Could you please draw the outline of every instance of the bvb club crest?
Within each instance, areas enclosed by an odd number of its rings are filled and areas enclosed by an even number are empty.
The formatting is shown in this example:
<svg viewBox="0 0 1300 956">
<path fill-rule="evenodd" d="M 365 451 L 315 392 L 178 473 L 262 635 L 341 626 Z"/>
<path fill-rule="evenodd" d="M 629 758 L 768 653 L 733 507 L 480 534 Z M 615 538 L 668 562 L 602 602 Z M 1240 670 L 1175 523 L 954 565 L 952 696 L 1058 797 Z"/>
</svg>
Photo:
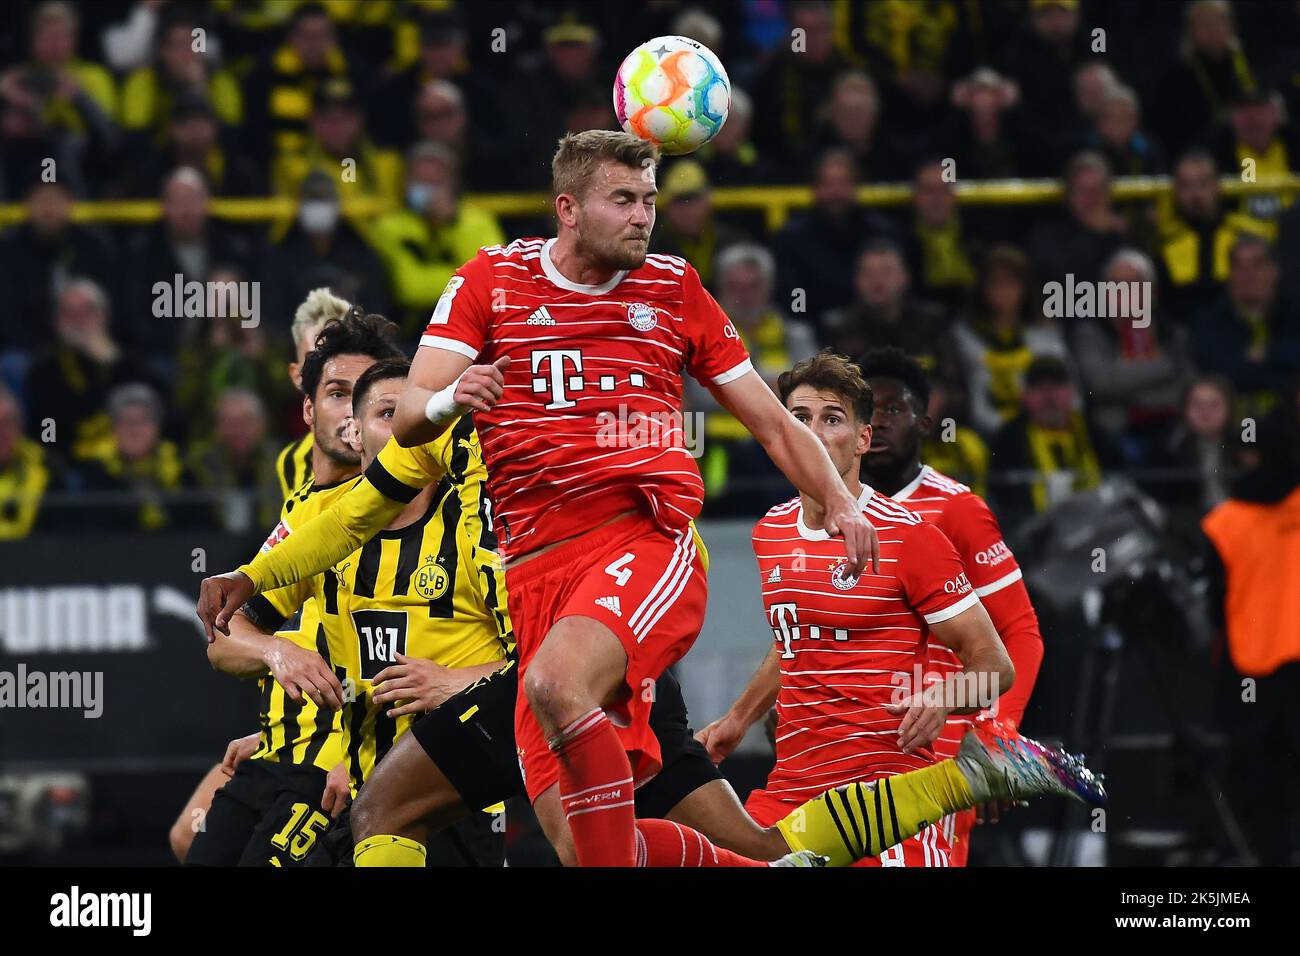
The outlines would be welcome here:
<svg viewBox="0 0 1300 956">
<path fill-rule="evenodd" d="M 415 590 L 421 597 L 431 601 L 443 596 L 447 591 L 450 584 L 450 576 L 446 569 L 437 563 L 432 556 L 426 556 L 425 562 L 416 572 L 413 578 Z"/>
</svg>

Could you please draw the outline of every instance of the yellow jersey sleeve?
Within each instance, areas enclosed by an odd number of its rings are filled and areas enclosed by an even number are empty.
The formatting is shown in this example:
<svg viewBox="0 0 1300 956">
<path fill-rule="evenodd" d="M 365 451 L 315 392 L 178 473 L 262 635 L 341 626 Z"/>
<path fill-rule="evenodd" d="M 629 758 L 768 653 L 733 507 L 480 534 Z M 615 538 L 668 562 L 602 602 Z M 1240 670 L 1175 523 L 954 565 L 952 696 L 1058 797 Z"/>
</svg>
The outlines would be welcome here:
<svg viewBox="0 0 1300 956">
<path fill-rule="evenodd" d="M 452 429 L 448 430 L 434 442 L 413 448 L 403 448 L 392 438 L 355 485 L 323 511 L 295 528 L 292 536 L 285 532 L 274 548 L 266 548 L 250 563 L 238 569 L 251 579 L 259 594 L 310 578 L 344 559 L 386 526 L 429 484 L 442 477 L 445 472 L 440 463 L 449 455 L 439 446 L 452 443 Z"/>
</svg>

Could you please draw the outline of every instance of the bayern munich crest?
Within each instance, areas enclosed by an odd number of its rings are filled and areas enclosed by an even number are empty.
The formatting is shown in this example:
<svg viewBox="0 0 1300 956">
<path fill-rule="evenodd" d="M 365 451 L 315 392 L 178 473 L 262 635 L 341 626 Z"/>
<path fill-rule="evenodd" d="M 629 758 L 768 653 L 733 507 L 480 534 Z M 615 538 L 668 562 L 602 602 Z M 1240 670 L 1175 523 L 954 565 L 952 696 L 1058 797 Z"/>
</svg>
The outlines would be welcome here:
<svg viewBox="0 0 1300 956">
<path fill-rule="evenodd" d="M 628 307 L 628 319 L 633 328 L 641 332 L 649 332 L 657 326 L 657 315 L 653 307 L 644 303 L 630 303 Z"/>
<path fill-rule="evenodd" d="M 846 574 L 848 564 L 847 560 L 844 560 L 834 566 L 831 572 L 831 583 L 836 589 L 844 591 L 850 590 L 855 587 L 859 579 L 858 577 Z"/>
</svg>

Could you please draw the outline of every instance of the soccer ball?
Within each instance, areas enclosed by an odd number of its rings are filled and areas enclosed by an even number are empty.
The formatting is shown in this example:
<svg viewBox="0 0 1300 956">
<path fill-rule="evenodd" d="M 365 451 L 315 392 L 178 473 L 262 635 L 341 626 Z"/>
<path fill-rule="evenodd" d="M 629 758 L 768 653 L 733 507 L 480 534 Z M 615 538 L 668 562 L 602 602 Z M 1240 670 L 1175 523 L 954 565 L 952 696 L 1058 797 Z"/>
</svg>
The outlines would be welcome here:
<svg viewBox="0 0 1300 956">
<path fill-rule="evenodd" d="M 727 118 L 731 98 L 729 77 L 717 56 L 700 42 L 681 36 L 663 36 L 641 44 L 625 58 L 616 75 L 613 91 L 614 109 L 624 131 L 656 144 L 664 154 L 679 155 L 693 152 L 715 136 Z"/>
</svg>

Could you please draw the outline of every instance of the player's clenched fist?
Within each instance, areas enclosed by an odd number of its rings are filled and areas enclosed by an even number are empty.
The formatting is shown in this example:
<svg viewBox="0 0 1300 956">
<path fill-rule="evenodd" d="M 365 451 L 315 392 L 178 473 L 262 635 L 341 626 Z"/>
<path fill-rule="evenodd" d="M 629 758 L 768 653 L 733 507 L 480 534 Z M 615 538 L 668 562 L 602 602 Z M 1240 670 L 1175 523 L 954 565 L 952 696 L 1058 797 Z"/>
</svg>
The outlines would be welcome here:
<svg viewBox="0 0 1300 956">
<path fill-rule="evenodd" d="M 488 365 L 471 365 L 450 385 L 430 397 L 425 409 L 426 419 L 436 424 L 442 424 L 470 411 L 489 411 L 504 395 L 504 372 L 510 364 L 509 357 L 503 357 Z"/>
<path fill-rule="evenodd" d="M 196 612 L 202 622 L 209 643 L 215 642 L 217 631 L 228 636 L 230 618 L 254 593 L 253 582 L 243 572 L 236 571 L 206 578 L 202 581 Z"/>
</svg>

